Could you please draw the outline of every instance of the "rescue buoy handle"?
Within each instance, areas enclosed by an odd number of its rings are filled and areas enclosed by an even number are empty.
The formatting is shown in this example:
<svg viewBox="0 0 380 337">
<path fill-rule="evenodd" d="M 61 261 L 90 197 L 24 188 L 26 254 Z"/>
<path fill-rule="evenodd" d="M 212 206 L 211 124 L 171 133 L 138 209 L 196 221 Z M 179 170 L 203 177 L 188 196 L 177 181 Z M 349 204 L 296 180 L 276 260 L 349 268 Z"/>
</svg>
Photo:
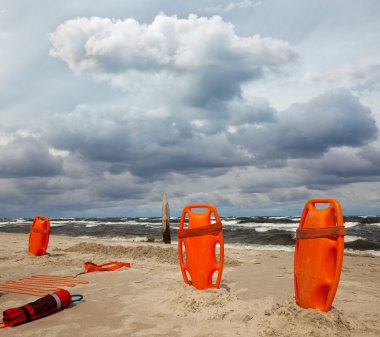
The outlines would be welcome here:
<svg viewBox="0 0 380 337">
<path fill-rule="evenodd" d="M 215 207 L 216 206 L 204 204 L 196 204 L 192 205 L 188 205 L 183 209 L 180 222 L 179 230 L 183 230 L 184 229 L 186 213 L 190 219 L 191 214 L 193 214 L 197 212 L 192 212 L 192 209 L 196 208 L 201 209 L 201 208 L 206 209 L 208 210 L 203 213 L 205 213 L 209 216 L 211 221 L 211 215 L 213 212 L 215 219 L 217 225 L 220 221 L 220 219 L 217 211 Z"/>
<path fill-rule="evenodd" d="M 83 300 L 84 296 L 80 294 L 72 294 L 71 297 L 71 303 L 74 303 L 79 302 Z"/>
<path fill-rule="evenodd" d="M 192 204 L 194 205 L 189 205 L 186 207 L 184 207 L 190 209 L 195 208 L 205 208 L 209 209 L 214 207 L 214 206 L 206 204 Z"/>
<path fill-rule="evenodd" d="M 186 212 L 187 210 L 191 211 L 193 209 L 207 209 L 208 212 L 214 212 L 215 215 L 217 213 L 216 209 L 213 205 L 201 204 L 195 204 L 193 205 L 189 205 L 184 208 L 183 212 Z"/>
<path fill-rule="evenodd" d="M 342 209 L 340 204 L 338 200 L 334 199 L 310 199 L 305 205 L 301 219 L 300 224 L 304 223 L 306 216 L 310 209 L 313 209 L 318 210 L 318 209 L 315 204 L 330 204 L 329 208 L 333 209 L 335 211 L 336 219 L 337 226 L 344 226 L 343 215 Z"/>
</svg>

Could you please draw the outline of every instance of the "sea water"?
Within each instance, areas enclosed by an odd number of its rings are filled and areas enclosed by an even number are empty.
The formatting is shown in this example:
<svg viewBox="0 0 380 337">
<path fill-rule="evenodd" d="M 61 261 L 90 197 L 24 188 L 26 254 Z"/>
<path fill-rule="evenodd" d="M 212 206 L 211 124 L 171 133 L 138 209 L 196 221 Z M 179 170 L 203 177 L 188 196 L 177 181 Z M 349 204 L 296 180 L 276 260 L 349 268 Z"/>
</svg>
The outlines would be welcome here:
<svg viewBox="0 0 380 337">
<path fill-rule="evenodd" d="M 251 217 L 225 217 L 221 218 L 226 247 L 233 247 L 239 249 L 277 250 L 284 251 L 293 251 L 295 242 L 295 233 L 301 218 L 288 216 L 253 216 Z M 51 235 L 64 235 L 76 237 L 91 238 L 96 237 L 116 241 L 133 241 L 137 242 L 152 241 L 160 242 L 162 238 L 162 226 L 160 217 L 140 217 L 136 218 L 124 217 L 117 218 L 51 218 Z M 350 216 L 344 218 L 347 234 L 345 238 L 345 250 L 353 253 L 369 253 L 380 256 L 380 216 Z M 17 233 L 28 233 L 33 219 L 23 218 L 2 218 L 0 222 L 0 232 Z M 179 226 L 180 218 L 172 217 L 170 223 L 172 240 L 175 245 L 177 238 L 176 233 Z"/>
</svg>

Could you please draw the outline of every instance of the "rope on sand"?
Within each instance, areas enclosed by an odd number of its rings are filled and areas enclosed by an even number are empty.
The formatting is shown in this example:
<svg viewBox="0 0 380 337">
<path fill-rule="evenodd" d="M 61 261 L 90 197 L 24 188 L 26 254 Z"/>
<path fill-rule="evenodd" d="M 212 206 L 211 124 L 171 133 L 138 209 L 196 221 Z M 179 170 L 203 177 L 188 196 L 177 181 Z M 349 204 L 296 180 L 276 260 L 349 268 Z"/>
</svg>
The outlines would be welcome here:
<svg viewBox="0 0 380 337">
<path fill-rule="evenodd" d="M 84 280 L 80 280 L 73 278 L 73 276 L 40 275 L 39 275 L 35 275 L 28 278 L 24 278 L 14 281 L 8 281 L 0 285 L 0 291 L 8 293 L 24 294 L 29 295 L 38 296 L 42 296 L 58 290 L 63 287 L 74 287 L 79 284 L 88 284 L 89 282 Z"/>
</svg>

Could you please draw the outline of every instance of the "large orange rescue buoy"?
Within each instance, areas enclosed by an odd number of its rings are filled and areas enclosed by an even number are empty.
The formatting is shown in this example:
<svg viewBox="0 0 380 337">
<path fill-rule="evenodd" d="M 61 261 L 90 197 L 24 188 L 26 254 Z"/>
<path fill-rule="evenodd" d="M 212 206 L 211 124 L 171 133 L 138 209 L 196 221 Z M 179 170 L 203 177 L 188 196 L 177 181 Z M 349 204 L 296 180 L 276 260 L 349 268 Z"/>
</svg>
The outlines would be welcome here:
<svg viewBox="0 0 380 337">
<path fill-rule="evenodd" d="M 192 284 L 196 289 L 219 288 L 222 275 L 224 259 L 224 242 L 221 222 L 219 216 L 215 207 L 211 205 L 188 205 L 183 209 L 178 234 L 178 248 L 180 267 L 185 284 Z M 207 209 L 203 212 L 196 212 L 192 209 Z M 213 283 L 213 277 L 215 272 L 217 272 L 216 280 Z M 217 244 L 219 247 L 219 262 L 217 255 Z M 212 215 L 216 222 L 211 224 Z M 188 226 L 185 230 L 184 225 L 188 220 Z M 190 277 L 189 281 L 188 273 Z"/>
<path fill-rule="evenodd" d="M 325 312 L 330 311 L 338 286 L 342 267 L 344 251 L 344 242 L 345 228 L 343 222 L 343 216 L 340 203 L 334 199 L 314 199 L 308 201 L 305 205 L 296 235 L 296 242 L 294 260 L 294 280 L 295 296 L 297 304 L 304 308 L 313 308 Z M 326 209 L 318 209 L 315 204 L 330 204 Z"/>
<path fill-rule="evenodd" d="M 40 256 L 45 254 L 48 245 L 50 233 L 50 219 L 47 217 L 37 215 L 35 218 L 31 226 L 30 232 L 29 243 L 29 252 L 36 256 Z"/>
</svg>

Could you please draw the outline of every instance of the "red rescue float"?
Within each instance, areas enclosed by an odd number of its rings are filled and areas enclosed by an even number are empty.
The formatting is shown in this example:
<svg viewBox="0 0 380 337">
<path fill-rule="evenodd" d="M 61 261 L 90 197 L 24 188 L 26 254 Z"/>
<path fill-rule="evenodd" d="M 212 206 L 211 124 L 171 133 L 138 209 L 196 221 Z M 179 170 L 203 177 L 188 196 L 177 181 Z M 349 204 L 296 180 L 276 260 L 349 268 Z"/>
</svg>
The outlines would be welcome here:
<svg viewBox="0 0 380 337">
<path fill-rule="evenodd" d="M 222 275 L 224 259 L 224 242 L 221 222 L 219 216 L 215 207 L 211 205 L 204 205 L 189 205 L 184 208 L 182 214 L 178 234 L 178 245 L 179 261 L 183 279 L 186 284 L 192 284 L 196 289 L 219 288 Z M 217 260 L 217 244 L 219 244 L 219 263 Z M 194 212 L 193 209 L 207 209 L 203 212 Z M 217 273 L 216 281 L 213 284 L 213 276 L 216 271 Z M 188 229 L 183 228 L 188 217 Z M 216 222 L 211 224 L 212 215 Z M 187 273 L 190 275 L 191 280 L 189 280 Z M 185 252 L 183 250 L 184 246 Z"/>
<path fill-rule="evenodd" d="M 47 217 L 37 215 L 35 218 L 31 226 L 29 240 L 29 252 L 36 256 L 40 256 L 45 254 L 47 249 L 50 233 L 50 219 Z"/>
<path fill-rule="evenodd" d="M 296 243 L 294 259 L 294 283 L 296 303 L 303 308 L 311 308 L 326 312 L 330 310 L 338 287 L 342 267 L 344 251 L 344 235 L 346 234 L 343 222 L 343 216 L 340 203 L 334 199 L 314 199 L 308 201 L 305 205 L 296 235 Z M 315 204 L 330 204 L 326 209 L 318 209 Z"/>
</svg>

